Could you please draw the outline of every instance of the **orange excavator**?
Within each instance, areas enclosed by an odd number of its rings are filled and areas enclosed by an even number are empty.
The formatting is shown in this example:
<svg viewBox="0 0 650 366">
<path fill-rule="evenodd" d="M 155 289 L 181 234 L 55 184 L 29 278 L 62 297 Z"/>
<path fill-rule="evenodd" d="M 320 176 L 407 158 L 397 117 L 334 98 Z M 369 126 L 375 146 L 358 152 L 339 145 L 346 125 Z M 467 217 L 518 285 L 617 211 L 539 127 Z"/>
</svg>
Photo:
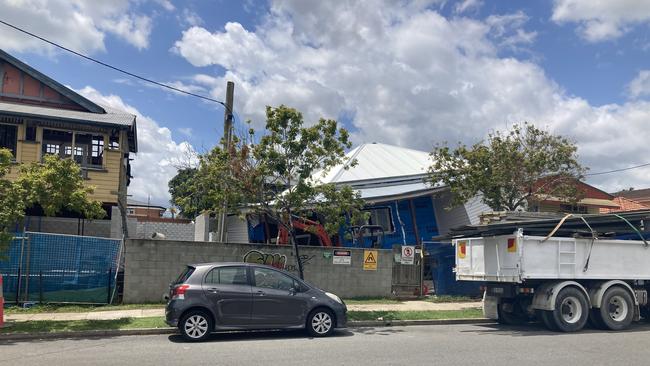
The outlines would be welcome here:
<svg viewBox="0 0 650 366">
<path fill-rule="evenodd" d="M 326 247 L 330 247 L 334 246 L 331 239 L 325 230 L 322 224 L 316 221 L 315 221 L 295 216 L 292 219 L 293 228 L 299 229 L 305 232 L 315 235 L 318 239 L 320 246 Z M 277 241 L 278 245 L 289 245 L 289 234 L 285 226 L 279 225 L 278 239 Z M 337 242 L 335 246 L 341 246 Z"/>
</svg>

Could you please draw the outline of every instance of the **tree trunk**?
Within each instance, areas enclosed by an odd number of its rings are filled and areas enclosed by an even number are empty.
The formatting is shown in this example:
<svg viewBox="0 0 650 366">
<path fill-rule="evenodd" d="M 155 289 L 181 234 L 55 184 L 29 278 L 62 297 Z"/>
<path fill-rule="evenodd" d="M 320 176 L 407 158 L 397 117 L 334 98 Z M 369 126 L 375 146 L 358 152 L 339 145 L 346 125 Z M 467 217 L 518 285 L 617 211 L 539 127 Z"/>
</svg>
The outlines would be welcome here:
<svg viewBox="0 0 650 366">
<path fill-rule="evenodd" d="M 301 259 L 299 252 L 299 248 L 294 236 L 295 231 L 292 218 L 291 209 L 289 206 L 286 210 L 288 219 L 288 223 L 287 227 L 289 235 L 289 239 L 292 245 L 294 250 L 299 273 L 300 279 L 304 280 L 304 276 L 303 267 Z"/>
</svg>

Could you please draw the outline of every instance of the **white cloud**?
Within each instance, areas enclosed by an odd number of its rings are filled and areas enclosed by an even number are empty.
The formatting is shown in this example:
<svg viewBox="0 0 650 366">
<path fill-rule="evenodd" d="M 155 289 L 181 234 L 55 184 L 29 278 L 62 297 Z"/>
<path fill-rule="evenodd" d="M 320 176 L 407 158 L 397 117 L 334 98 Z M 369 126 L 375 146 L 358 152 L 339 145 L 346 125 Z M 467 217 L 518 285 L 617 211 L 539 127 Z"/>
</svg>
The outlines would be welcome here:
<svg viewBox="0 0 650 366">
<path fill-rule="evenodd" d="M 643 70 L 638 73 L 636 78 L 631 81 L 628 85 L 628 93 L 631 98 L 650 97 L 650 70 Z"/>
<path fill-rule="evenodd" d="M 86 53 L 92 53 L 105 50 L 105 38 L 107 34 L 113 35 L 129 43 L 139 49 L 147 48 L 152 26 L 151 17 L 133 12 L 133 1 L 125 0 L 100 1 L 92 0 L 0 0 L 0 7 L 3 19 L 17 26 L 34 33 L 48 38 L 74 50 Z M 0 26 L 0 47 L 8 51 L 34 51 L 44 53 L 53 53 L 54 47 L 41 41 L 18 32 L 5 26 Z"/>
<path fill-rule="evenodd" d="M 190 127 L 186 128 L 178 128 L 177 130 L 182 134 L 188 137 L 192 137 L 193 132 L 192 128 L 188 128 Z"/>
<path fill-rule="evenodd" d="M 98 103 L 136 115 L 138 131 L 138 152 L 132 162 L 132 172 L 134 176 L 128 189 L 128 194 L 139 200 L 146 200 L 150 194 L 152 202 L 163 204 L 168 203 L 170 198 L 167 182 L 176 175 L 178 165 L 192 160 L 195 155 L 192 146 L 187 142 L 176 143 L 173 139 L 171 132 L 168 128 L 160 126 L 155 120 L 140 113 L 136 108 L 125 103 L 118 95 L 104 95 L 89 85 L 82 89 L 77 91 L 84 96 Z"/>
<path fill-rule="evenodd" d="M 650 22 L 650 2 L 634 0 L 601 1 L 587 0 L 556 0 L 553 9 L 552 20 L 558 23 L 578 23 L 578 33 L 589 42 L 598 42 L 618 38 L 630 30 L 633 26 Z"/>
<path fill-rule="evenodd" d="M 188 26 L 198 26 L 204 23 L 203 19 L 194 11 L 188 8 L 184 8 L 181 14 L 177 15 L 177 20 L 182 24 Z"/>
<path fill-rule="evenodd" d="M 484 3 L 480 0 L 463 0 L 455 5 L 454 9 L 455 13 L 460 14 L 470 11 L 475 11 L 479 9 L 483 4 Z"/>
<path fill-rule="evenodd" d="M 214 32 L 198 27 L 189 28 L 176 44 L 176 51 L 197 67 L 218 65 L 228 69 L 223 77 L 196 76 L 194 82 L 212 90 L 213 97 L 223 98 L 226 80 L 235 81 L 235 109 L 243 120 L 252 118 L 254 127 L 263 125 L 265 105 L 285 104 L 300 109 L 308 121 L 316 121 L 318 117 L 334 118 L 350 115 L 353 137 L 356 143 L 375 141 L 428 150 L 441 141 L 473 143 L 485 137 L 489 130 L 506 128 L 514 122 L 529 121 L 577 140 L 582 160 L 595 172 L 626 167 L 646 162 L 650 156 L 649 104 L 641 101 L 631 101 L 622 105 L 593 106 L 581 98 L 569 95 L 545 74 L 544 70 L 534 62 L 499 56 L 501 50 L 534 42 L 534 32 L 525 31 L 527 16 L 523 13 L 506 14 L 479 20 L 457 17 L 448 19 L 431 9 L 432 2 L 411 1 L 401 2 L 370 0 L 351 3 L 294 0 L 271 2 L 271 11 L 263 23 L 250 30 L 237 23 L 230 23 L 221 31 Z M 650 185 L 638 170 L 620 174 L 595 176 L 590 180 L 608 191 L 632 185 L 639 187 Z"/>
</svg>

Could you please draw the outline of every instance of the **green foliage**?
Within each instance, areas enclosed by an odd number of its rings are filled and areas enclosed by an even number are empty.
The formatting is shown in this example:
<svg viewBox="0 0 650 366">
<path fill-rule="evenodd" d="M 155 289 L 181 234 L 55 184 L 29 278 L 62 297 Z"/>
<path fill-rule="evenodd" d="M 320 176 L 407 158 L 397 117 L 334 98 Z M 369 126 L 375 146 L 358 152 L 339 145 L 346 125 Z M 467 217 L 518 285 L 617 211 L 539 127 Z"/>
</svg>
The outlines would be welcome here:
<svg viewBox="0 0 650 366">
<path fill-rule="evenodd" d="M 180 209 L 179 214 L 187 218 L 192 219 L 199 215 L 204 211 L 211 207 L 205 196 L 206 192 L 200 185 L 201 181 L 197 179 L 198 168 L 185 168 L 179 170 L 176 176 L 170 180 L 168 184 L 171 197 L 171 203 Z"/>
<path fill-rule="evenodd" d="M 21 171 L 16 183 L 22 188 L 25 193 L 24 199 L 27 206 L 38 204 L 42 207 L 47 216 L 53 216 L 64 210 L 80 213 L 85 217 L 91 219 L 97 219 L 105 216 L 105 212 L 102 208 L 100 202 L 88 198 L 95 188 L 84 185 L 80 166 L 71 159 L 63 159 L 53 155 L 46 155 L 41 163 L 32 163 L 21 167 Z"/>
<path fill-rule="evenodd" d="M 318 172 L 325 174 L 334 166 L 344 161 L 345 150 L 351 146 L 348 132 L 335 121 L 323 119 L 311 126 L 305 128 L 302 114 L 292 108 L 281 106 L 276 108 L 267 107 L 266 114 L 267 119 L 264 134 L 255 142 L 255 133 L 252 129 L 245 139 L 235 138 L 228 149 L 221 146 L 215 147 L 210 153 L 200 156 L 199 166 L 191 186 L 193 193 L 200 192 L 202 197 L 213 212 L 218 212 L 226 201 L 229 212 L 240 212 L 244 208 L 249 212 L 269 217 L 293 232 L 289 219 L 292 215 L 307 216 L 314 214 L 324 219 L 326 232 L 335 234 L 341 225 L 346 224 L 346 215 L 354 220 L 362 215 L 363 202 L 357 193 L 350 188 L 324 184 L 312 178 Z"/>
<path fill-rule="evenodd" d="M 482 194 L 483 201 L 494 210 L 514 210 L 532 200 L 541 200 L 545 197 L 554 197 L 565 201 L 574 203 L 579 200 L 580 194 L 575 183 L 582 178 L 585 170 L 578 161 L 575 144 L 564 137 L 553 135 L 537 128 L 531 124 L 525 123 L 521 125 L 516 125 L 509 131 L 490 134 L 486 143 L 481 142 L 469 147 L 461 144 L 453 150 L 445 145 L 436 147 L 431 154 L 434 162 L 430 168 L 428 180 L 431 184 L 442 183 L 449 186 L 453 195 L 452 205 L 459 205 L 478 194 Z"/>
<path fill-rule="evenodd" d="M 84 186 L 80 168 L 75 162 L 69 159 L 64 160 L 54 156 L 46 156 L 43 163 L 34 163 L 21 167 L 19 177 L 14 183 L 6 178 L 13 164 L 13 157 L 10 151 L 6 149 L 0 149 L 0 254 L 4 251 L 12 237 L 13 226 L 24 217 L 25 209 L 36 204 L 41 205 L 47 215 L 54 215 L 60 211 L 65 210 L 81 213 L 88 219 L 101 218 L 106 215 L 100 202 L 92 200 L 88 197 L 94 188 Z"/>
</svg>

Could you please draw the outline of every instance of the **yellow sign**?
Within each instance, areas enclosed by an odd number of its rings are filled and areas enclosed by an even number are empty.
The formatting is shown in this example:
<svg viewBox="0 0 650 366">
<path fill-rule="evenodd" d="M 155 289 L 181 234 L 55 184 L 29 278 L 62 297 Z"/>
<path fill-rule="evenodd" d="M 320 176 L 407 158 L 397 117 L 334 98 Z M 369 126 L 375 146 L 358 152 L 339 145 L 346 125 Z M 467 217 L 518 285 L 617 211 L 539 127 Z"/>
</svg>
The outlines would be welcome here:
<svg viewBox="0 0 650 366">
<path fill-rule="evenodd" d="M 378 256 L 378 251 L 376 250 L 364 250 L 364 254 L 363 269 L 366 270 L 376 270 L 377 268 Z"/>
</svg>

